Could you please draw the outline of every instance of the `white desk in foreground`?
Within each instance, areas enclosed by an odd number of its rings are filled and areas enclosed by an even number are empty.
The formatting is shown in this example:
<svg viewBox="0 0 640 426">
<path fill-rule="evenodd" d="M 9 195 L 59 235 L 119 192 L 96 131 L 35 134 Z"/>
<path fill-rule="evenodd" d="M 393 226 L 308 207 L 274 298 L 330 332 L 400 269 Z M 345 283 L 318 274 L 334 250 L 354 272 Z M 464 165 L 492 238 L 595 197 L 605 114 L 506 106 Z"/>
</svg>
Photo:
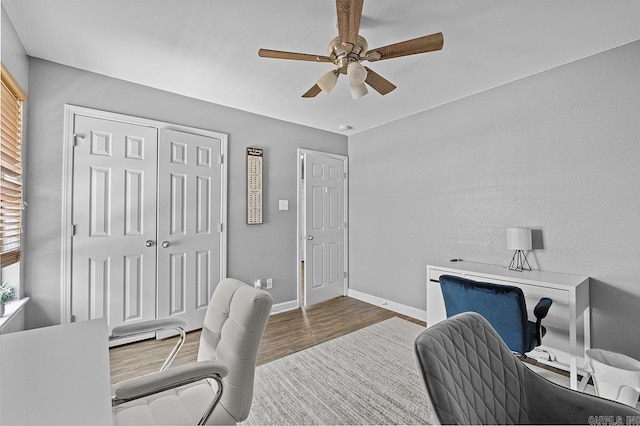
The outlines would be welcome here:
<svg viewBox="0 0 640 426">
<path fill-rule="evenodd" d="M 105 425 L 112 424 L 107 327 L 105 320 L 99 319 L 0 335 L 0 424 L 13 425 Z"/>
<path fill-rule="evenodd" d="M 529 318 L 534 318 L 533 309 L 540 297 L 550 297 L 553 303 L 548 315 L 542 322 L 548 332 L 543 339 L 543 345 L 539 348 L 549 351 L 558 358 L 553 361 L 538 360 L 559 368 L 569 371 L 571 389 L 578 389 L 577 379 L 578 365 L 584 365 L 585 351 L 590 348 L 590 312 L 589 277 L 540 271 L 513 271 L 499 266 L 465 262 L 456 262 L 446 266 L 427 266 L 427 327 L 446 319 L 446 313 L 439 282 L 440 275 L 452 275 L 479 281 L 516 286 L 522 289 L 526 300 Z"/>
</svg>

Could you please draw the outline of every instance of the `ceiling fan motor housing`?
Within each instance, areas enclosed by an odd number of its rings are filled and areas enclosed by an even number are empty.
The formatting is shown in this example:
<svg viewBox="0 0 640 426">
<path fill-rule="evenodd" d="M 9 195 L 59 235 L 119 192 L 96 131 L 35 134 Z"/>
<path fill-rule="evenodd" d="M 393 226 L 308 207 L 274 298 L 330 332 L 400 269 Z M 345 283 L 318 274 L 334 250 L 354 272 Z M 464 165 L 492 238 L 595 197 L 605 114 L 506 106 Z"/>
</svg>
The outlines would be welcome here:
<svg viewBox="0 0 640 426">
<path fill-rule="evenodd" d="M 358 34 L 358 39 L 356 44 L 348 54 L 341 44 L 339 36 L 337 36 L 331 40 L 328 46 L 328 53 L 330 58 L 335 65 L 338 72 L 346 74 L 349 63 L 356 62 L 360 63 L 364 59 L 368 49 L 368 45 L 366 39 Z"/>
</svg>

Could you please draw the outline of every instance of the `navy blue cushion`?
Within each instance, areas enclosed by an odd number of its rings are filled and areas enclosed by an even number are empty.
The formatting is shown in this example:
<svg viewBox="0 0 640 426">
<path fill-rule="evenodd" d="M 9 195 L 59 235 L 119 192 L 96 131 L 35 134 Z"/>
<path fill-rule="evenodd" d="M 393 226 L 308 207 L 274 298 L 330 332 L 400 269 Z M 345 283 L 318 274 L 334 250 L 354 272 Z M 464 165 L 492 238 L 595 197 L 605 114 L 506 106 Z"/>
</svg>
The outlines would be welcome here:
<svg viewBox="0 0 640 426">
<path fill-rule="evenodd" d="M 479 282 L 455 276 L 444 275 L 439 278 L 448 318 L 459 313 L 471 311 L 476 312 L 483 316 L 494 328 L 512 351 L 523 354 L 532 350 L 537 346 L 535 324 L 528 321 L 524 295 L 521 289 L 514 286 Z"/>
<path fill-rule="evenodd" d="M 541 344 L 542 343 L 537 341 L 536 324 L 535 322 L 528 321 L 529 339 L 529 349 L 525 352 L 528 352 L 532 350 L 537 346 Z M 547 329 L 543 326 L 541 326 L 541 337 L 545 335 Z"/>
</svg>

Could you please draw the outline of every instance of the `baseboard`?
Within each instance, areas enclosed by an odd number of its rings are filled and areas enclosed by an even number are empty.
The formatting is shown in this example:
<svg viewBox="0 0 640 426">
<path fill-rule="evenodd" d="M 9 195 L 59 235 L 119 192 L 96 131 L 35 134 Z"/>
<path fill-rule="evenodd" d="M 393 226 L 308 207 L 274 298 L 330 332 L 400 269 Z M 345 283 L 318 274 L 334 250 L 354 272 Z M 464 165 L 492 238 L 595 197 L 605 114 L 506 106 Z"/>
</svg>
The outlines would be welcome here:
<svg viewBox="0 0 640 426">
<path fill-rule="evenodd" d="M 348 296 L 395 312 L 426 322 L 427 315 L 426 310 L 422 310 L 409 306 L 401 304 L 385 299 L 351 289 L 348 289 Z"/>
<path fill-rule="evenodd" d="M 271 315 L 284 312 L 299 308 L 298 303 L 295 299 L 291 301 L 283 302 L 276 304 L 273 305 L 271 311 Z"/>
<path fill-rule="evenodd" d="M 426 310 L 422 310 L 409 306 L 401 304 L 385 299 L 354 290 L 349 289 L 347 295 L 350 297 L 399 313 L 426 322 L 427 315 Z M 299 306 L 297 300 L 293 300 L 272 305 L 271 315 L 297 309 Z"/>
</svg>

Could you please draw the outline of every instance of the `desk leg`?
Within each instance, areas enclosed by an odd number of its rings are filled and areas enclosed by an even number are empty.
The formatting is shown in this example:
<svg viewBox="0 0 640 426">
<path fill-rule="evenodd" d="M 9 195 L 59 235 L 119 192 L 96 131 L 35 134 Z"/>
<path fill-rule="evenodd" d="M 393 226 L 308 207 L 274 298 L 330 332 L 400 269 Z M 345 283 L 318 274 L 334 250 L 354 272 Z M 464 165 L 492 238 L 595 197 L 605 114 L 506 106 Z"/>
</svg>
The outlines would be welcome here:
<svg viewBox="0 0 640 426">
<path fill-rule="evenodd" d="M 590 344 L 591 340 L 590 333 L 590 304 L 587 304 L 587 306 L 582 313 L 583 317 L 583 341 L 584 351 L 583 356 L 585 361 L 585 365 L 583 365 L 583 369 L 585 372 L 583 377 L 577 390 L 583 391 L 588 383 L 591 376 L 591 374 L 587 372 L 587 368 L 586 361 L 587 363 L 586 351 L 591 348 Z"/>
<path fill-rule="evenodd" d="M 569 344 L 570 366 L 570 388 L 574 390 L 578 390 L 577 375 L 577 308 L 574 294 L 574 297 L 570 297 L 569 310 L 570 321 L 569 328 L 570 346 Z"/>
<path fill-rule="evenodd" d="M 584 375 L 579 383 L 577 390 L 581 392 L 585 392 L 584 391 L 588 382 L 591 377 L 591 374 L 587 372 L 585 372 Z"/>
<path fill-rule="evenodd" d="M 590 328 L 590 305 L 587 306 L 583 313 L 584 323 L 584 328 L 583 332 L 584 338 L 584 357 L 586 362 L 586 351 L 591 348 L 590 343 L 591 343 Z"/>
</svg>

